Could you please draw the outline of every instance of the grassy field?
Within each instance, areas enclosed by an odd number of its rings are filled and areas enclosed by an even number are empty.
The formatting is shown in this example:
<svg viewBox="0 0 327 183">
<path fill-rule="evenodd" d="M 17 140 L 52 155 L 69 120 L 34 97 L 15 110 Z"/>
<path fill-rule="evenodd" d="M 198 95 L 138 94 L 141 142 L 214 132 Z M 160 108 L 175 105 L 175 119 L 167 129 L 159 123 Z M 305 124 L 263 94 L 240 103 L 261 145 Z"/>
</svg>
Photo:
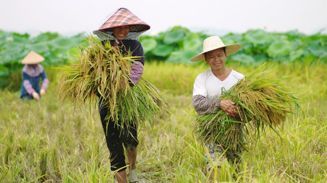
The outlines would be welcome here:
<svg viewBox="0 0 327 183">
<path fill-rule="evenodd" d="M 233 168 L 225 162 L 221 169 L 216 170 L 211 178 L 203 171 L 206 164 L 205 157 L 205 149 L 194 133 L 195 123 L 194 119 L 195 115 L 191 102 L 193 82 L 196 75 L 205 70 L 204 66 L 157 64 L 146 64 L 144 77 L 160 88 L 165 99 L 170 104 L 169 108 L 170 114 L 160 116 L 152 122 L 147 122 L 141 125 L 139 131 L 139 141 L 138 169 L 142 179 L 152 183 L 164 182 L 189 183 L 198 182 L 322 182 L 327 182 L 327 74 L 327 65 L 323 64 L 267 64 L 267 68 L 271 69 L 275 77 L 280 77 L 283 81 L 300 100 L 301 109 L 294 115 L 289 116 L 286 122 L 279 130 L 280 136 L 268 129 L 258 140 L 251 138 L 247 147 L 248 151 L 243 154 L 243 162 L 241 166 L 241 171 L 236 180 L 232 178 Z M 57 81 L 53 74 L 48 93 L 40 102 L 20 100 L 18 92 L 0 91 L 0 182 L 112 182 L 113 176 L 109 169 L 110 165 L 108 152 L 96 105 L 75 106 L 71 101 L 60 101 L 58 97 Z M 245 74 L 253 70 L 256 66 L 249 66 L 231 65 L 234 69 Z"/>
</svg>

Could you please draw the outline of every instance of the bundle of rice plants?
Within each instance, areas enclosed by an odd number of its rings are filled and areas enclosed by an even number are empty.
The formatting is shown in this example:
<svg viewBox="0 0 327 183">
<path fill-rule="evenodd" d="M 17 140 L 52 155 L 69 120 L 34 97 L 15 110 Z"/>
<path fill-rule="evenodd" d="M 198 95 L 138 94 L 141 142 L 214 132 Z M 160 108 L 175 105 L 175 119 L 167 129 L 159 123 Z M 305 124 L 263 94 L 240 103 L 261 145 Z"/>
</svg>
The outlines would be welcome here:
<svg viewBox="0 0 327 183">
<path fill-rule="evenodd" d="M 228 99 L 233 101 L 237 106 L 239 115 L 235 117 L 228 116 L 226 113 L 219 109 L 215 112 L 211 114 L 201 115 L 197 116 L 197 128 L 196 130 L 202 140 L 203 140 L 207 143 L 213 143 L 222 145 L 225 149 L 229 149 L 238 152 L 242 151 L 245 147 L 247 136 L 252 129 L 258 134 L 265 130 L 265 127 L 268 126 L 276 132 L 277 128 L 276 127 L 284 122 L 287 114 L 293 112 L 296 106 L 298 106 L 297 100 L 279 80 L 269 78 L 267 71 L 262 71 L 262 69 L 258 69 L 247 76 L 232 88 L 228 91 L 224 91 L 220 99 Z"/>
<path fill-rule="evenodd" d="M 60 93 L 63 98 L 70 98 L 77 102 L 77 103 L 89 101 L 93 102 L 100 98 L 100 105 L 102 105 L 108 109 L 107 120 L 119 121 L 121 126 L 129 126 L 129 123 L 137 123 L 143 120 L 148 120 L 156 113 L 160 111 L 161 107 L 164 103 L 157 89 L 149 82 L 141 80 L 137 85 L 133 86 L 130 77 L 130 70 L 132 62 L 139 57 L 131 56 L 130 51 L 127 55 L 123 55 L 117 47 L 111 46 L 109 42 L 104 43 L 93 37 L 89 37 L 88 41 L 89 45 L 86 47 L 81 49 L 80 55 L 77 62 L 63 68 L 62 82 L 60 88 Z"/>
</svg>

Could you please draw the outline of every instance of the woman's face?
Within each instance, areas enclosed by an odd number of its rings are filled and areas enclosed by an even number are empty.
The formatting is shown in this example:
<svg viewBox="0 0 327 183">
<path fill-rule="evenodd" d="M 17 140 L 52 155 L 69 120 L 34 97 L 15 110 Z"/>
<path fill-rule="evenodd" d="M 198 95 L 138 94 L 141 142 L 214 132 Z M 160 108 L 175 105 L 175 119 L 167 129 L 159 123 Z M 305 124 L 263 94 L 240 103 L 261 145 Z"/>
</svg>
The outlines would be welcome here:
<svg viewBox="0 0 327 183">
<path fill-rule="evenodd" d="M 38 64 L 28 64 L 29 67 L 33 67 L 33 68 L 37 67 Z"/>
<path fill-rule="evenodd" d="M 219 70 L 224 68 L 225 64 L 226 56 L 224 48 L 220 48 L 220 49 L 213 50 L 209 52 L 205 53 L 205 59 L 206 61 L 210 66 L 212 70 Z"/>
<path fill-rule="evenodd" d="M 129 26 L 122 26 L 118 27 L 113 28 L 113 31 L 112 29 L 113 34 L 115 37 L 116 38 L 119 40 L 122 40 L 126 38 L 128 34 L 130 29 L 129 30 Z"/>
</svg>

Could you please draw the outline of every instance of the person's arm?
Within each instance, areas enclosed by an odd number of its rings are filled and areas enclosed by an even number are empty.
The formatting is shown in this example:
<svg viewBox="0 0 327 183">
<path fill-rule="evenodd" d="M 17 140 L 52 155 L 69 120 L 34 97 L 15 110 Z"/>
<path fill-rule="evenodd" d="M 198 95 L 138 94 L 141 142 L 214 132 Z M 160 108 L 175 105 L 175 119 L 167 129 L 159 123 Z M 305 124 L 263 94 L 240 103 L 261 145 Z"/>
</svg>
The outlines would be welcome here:
<svg viewBox="0 0 327 183">
<path fill-rule="evenodd" d="M 49 82 L 49 80 L 48 80 L 46 75 L 44 71 L 41 73 L 42 82 L 41 89 L 46 90 L 48 86 Z"/>
<path fill-rule="evenodd" d="M 216 111 L 219 108 L 220 104 L 220 100 L 218 99 L 212 100 L 208 100 L 208 98 L 204 96 L 200 95 L 194 95 L 192 99 L 192 103 L 197 113 L 201 115 L 212 113 Z"/>
<path fill-rule="evenodd" d="M 24 72 L 23 73 L 23 86 L 26 90 L 28 94 L 32 96 L 34 99 L 39 100 L 39 94 L 35 91 L 30 82 L 28 79 L 29 79 L 29 75 Z"/>
<path fill-rule="evenodd" d="M 132 48 L 132 56 L 136 56 L 138 57 L 131 65 L 131 71 L 130 75 L 131 81 L 134 85 L 138 83 L 139 79 L 140 80 L 143 73 L 144 67 L 144 53 L 142 45 L 137 41 L 135 41 L 135 43 L 133 45 L 134 48 Z"/>
<path fill-rule="evenodd" d="M 44 95 L 47 89 L 49 82 L 49 81 L 46 76 L 45 71 L 43 70 L 40 75 L 41 75 L 42 81 L 42 83 L 40 93 L 42 95 Z"/>
<path fill-rule="evenodd" d="M 24 71 L 23 74 L 23 86 L 29 95 L 32 95 L 35 91 L 30 82 L 28 79 L 29 77 Z"/>
<path fill-rule="evenodd" d="M 213 100 L 208 100 L 207 97 L 206 97 L 199 95 L 195 95 L 194 97 L 193 95 L 193 100 L 192 102 L 195 109 L 198 114 L 202 115 L 212 113 L 216 111 L 218 109 L 220 109 L 227 113 L 230 116 L 235 117 L 238 115 L 237 108 L 234 103 L 230 100 L 219 100 L 218 98 Z"/>
<path fill-rule="evenodd" d="M 136 61 L 132 63 L 131 67 L 131 71 L 130 75 L 131 81 L 134 85 L 138 83 L 139 79 L 140 80 L 143 73 L 144 68 L 142 63 L 137 61 Z"/>
<path fill-rule="evenodd" d="M 227 114 L 231 116 L 235 116 L 237 113 L 237 109 L 233 102 L 230 100 L 221 100 L 217 97 L 209 100 L 207 96 L 207 91 L 205 86 L 206 78 L 205 74 L 200 74 L 196 79 L 194 83 L 193 94 L 192 103 L 197 113 L 201 115 L 212 113 L 216 111 L 218 109 L 220 109 L 227 113 Z"/>
<path fill-rule="evenodd" d="M 209 100 L 207 96 L 206 81 L 206 75 L 204 72 L 196 77 L 193 88 L 193 92 L 192 103 L 194 107 L 196 112 L 201 115 L 205 114 L 212 113 L 219 107 L 219 102 L 218 98 L 215 100 Z"/>
</svg>

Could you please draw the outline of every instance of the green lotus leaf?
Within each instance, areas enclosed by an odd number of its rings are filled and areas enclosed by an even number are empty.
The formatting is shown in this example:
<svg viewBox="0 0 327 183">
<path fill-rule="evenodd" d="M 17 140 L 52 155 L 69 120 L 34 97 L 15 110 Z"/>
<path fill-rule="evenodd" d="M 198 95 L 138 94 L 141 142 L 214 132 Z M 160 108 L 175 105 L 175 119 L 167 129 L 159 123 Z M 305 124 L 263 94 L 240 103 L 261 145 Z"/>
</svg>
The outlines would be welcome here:
<svg viewBox="0 0 327 183">
<path fill-rule="evenodd" d="M 166 57 L 173 51 L 173 47 L 172 47 L 168 45 L 158 45 L 154 50 L 153 48 L 152 54 L 154 54 L 156 56 L 162 57 Z"/>
<path fill-rule="evenodd" d="M 141 43 L 144 49 L 145 54 L 146 53 L 154 49 L 157 45 L 157 43 L 155 39 L 153 38 L 147 38 L 142 40 L 141 39 Z"/>
</svg>

